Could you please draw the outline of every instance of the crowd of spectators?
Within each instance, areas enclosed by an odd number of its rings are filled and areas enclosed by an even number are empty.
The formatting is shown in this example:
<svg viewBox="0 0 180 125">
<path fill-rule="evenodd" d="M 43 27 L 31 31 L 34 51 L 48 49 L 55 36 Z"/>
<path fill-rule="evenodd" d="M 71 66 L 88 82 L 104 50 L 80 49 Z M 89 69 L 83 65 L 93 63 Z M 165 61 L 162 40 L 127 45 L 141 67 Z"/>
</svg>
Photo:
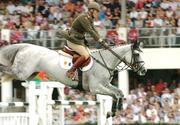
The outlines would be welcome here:
<svg viewBox="0 0 180 125">
<path fill-rule="evenodd" d="M 160 79 L 158 83 L 153 83 L 148 79 L 146 83 L 142 84 L 138 84 L 138 87 L 131 90 L 130 91 L 130 95 L 129 93 L 128 97 L 124 98 L 123 103 L 122 110 L 119 110 L 115 117 L 113 117 L 113 123 L 115 124 L 126 123 L 132 123 L 136 122 L 141 123 L 180 123 L 180 83 L 175 80 L 172 81 L 172 83 L 168 83 Z M 97 121 L 97 110 L 95 106 L 76 106 L 74 107 L 67 107 L 65 111 L 66 120 L 64 121 L 68 124 L 77 123 L 96 123 Z M 84 93 L 77 90 L 66 88 L 65 87 L 65 91 L 66 99 L 75 100 L 95 100 L 95 96 L 94 96 L 89 93 Z"/>
<path fill-rule="evenodd" d="M 121 15 L 121 5 L 118 0 L 97 0 L 101 6 L 101 10 L 98 17 L 94 23 L 100 33 L 103 37 L 107 37 L 114 41 L 116 45 L 123 42 L 120 35 L 118 33 L 118 28 L 121 27 L 152 28 L 148 30 L 144 29 L 139 30 L 139 36 L 148 36 L 148 40 L 145 38 L 139 39 L 143 42 L 147 42 L 144 44 L 154 44 L 162 46 L 166 44 L 171 45 L 177 44 L 178 40 L 177 40 L 176 36 L 179 36 L 180 32 L 179 28 L 180 24 L 180 19 L 179 21 L 180 13 L 180 0 L 127 0 L 126 17 L 126 24 L 122 24 Z M 19 40 L 30 39 L 46 38 L 50 38 L 54 35 L 53 31 L 69 28 L 71 24 L 74 17 L 81 12 L 87 10 L 87 4 L 92 0 L 33 0 L 29 0 L 29 2 L 23 3 L 16 1 L 7 1 L 6 2 L 0 1 L 0 29 L 7 28 L 14 31 L 11 36 L 11 40 L 15 42 Z M 168 38 L 164 37 L 159 38 L 158 35 L 165 36 L 169 36 Z M 154 29 L 156 28 L 162 28 L 160 29 Z"/>
</svg>

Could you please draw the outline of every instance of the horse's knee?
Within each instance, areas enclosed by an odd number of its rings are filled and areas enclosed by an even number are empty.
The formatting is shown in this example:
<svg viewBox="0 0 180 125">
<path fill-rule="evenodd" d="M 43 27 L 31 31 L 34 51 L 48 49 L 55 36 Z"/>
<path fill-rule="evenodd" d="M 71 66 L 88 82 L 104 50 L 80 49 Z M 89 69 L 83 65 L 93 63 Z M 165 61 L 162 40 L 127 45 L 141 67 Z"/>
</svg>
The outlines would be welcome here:
<svg viewBox="0 0 180 125">
<path fill-rule="evenodd" d="M 120 90 L 116 93 L 115 94 L 115 98 L 117 99 L 121 98 L 124 98 L 124 95 L 122 91 Z"/>
<path fill-rule="evenodd" d="M 19 80 L 26 80 L 29 76 L 30 75 L 26 72 L 22 70 L 19 70 L 15 68 L 11 68 L 13 69 L 11 70 L 13 75 Z"/>
</svg>

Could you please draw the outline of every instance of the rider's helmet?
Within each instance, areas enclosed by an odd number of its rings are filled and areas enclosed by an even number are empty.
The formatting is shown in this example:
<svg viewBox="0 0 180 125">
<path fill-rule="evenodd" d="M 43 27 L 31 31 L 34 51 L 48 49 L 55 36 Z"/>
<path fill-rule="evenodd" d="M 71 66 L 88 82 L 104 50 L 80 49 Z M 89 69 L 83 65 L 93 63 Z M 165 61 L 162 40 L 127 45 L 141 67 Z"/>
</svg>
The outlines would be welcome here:
<svg viewBox="0 0 180 125">
<path fill-rule="evenodd" d="M 90 2 L 88 6 L 88 10 L 92 9 L 96 9 L 94 10 L 100 11 L 100 5 L 96 2 Z"/>
</svg>

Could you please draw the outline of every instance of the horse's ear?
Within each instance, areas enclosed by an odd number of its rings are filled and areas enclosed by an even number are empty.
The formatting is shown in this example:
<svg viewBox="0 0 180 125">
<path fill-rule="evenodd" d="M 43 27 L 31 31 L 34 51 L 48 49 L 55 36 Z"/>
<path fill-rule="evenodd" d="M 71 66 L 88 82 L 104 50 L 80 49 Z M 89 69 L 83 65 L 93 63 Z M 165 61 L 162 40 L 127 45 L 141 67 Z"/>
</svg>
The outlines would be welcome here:
<svg viewBox="0 0 180 125">
<path fill-rule="evenodd" d="M 133 49 L 135 49 L 139 47 L 139 45 L 137 41 L 135 42 L 133 42 L 132 45 Z"/>
<path fill-rule="evenodd" d="M 134 50 L 136 50 L 140 52 L 142 52 L 142 51 L 139 46 L 140 45 L 139 42 L 134 42 L 132 46 Z"/>
</svg>

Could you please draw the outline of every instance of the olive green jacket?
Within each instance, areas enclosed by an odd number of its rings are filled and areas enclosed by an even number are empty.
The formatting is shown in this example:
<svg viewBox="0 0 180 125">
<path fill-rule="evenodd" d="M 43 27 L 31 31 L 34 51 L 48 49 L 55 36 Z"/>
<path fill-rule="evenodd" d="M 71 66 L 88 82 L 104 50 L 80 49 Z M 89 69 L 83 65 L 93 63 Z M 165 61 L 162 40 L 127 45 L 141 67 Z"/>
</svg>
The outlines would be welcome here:
<svg viewBox="0 0 180 125">
<path fill-rule="evenodd" d="M 61 36 L 68 40 L 69 41 L 76 44 L 84 45 L 85 35 L 87 33 L 88 33 L 93 37 L 95 41 L 97 41 L 101 38 L 100 37 L 98 33 L 94 27 L 93 22 L 93 21 L 89 16 L 87 13 L 84 12 L 82 13 L 78 16 L 75 18 L 73 22 L 70 30 L 65 31 L 61 31 L 59 32 Z"/>
</svg>

